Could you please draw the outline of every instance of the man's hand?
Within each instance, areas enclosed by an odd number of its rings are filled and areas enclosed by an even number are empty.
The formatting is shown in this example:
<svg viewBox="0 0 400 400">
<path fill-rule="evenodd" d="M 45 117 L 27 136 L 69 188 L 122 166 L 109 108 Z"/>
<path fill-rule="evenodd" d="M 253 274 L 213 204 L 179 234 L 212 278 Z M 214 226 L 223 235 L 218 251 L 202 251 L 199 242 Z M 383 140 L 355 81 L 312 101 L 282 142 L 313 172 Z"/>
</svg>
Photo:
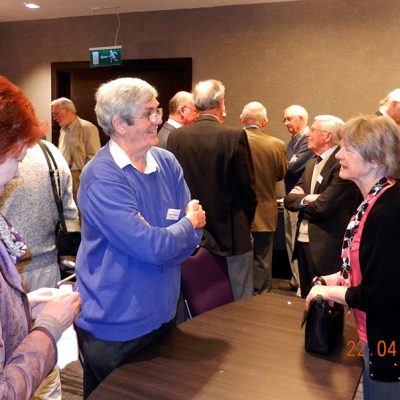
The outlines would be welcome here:
<svg viewBox="0 0 400 400">
<path fill-rule="evenodd" d="M 202 228 L 204 227 L 206 223 L 206 219 L 205 212 L 200 204 L 198 200 L 191 200 L 188 204 L 185 211 L 186 212 L 186 216 L 191 222 L 194 228 Z"/>
<path fill-rule="evenodd" d="M 305 194 L 304 190 L 299 186 L 295 186 L 290 192 L 290 194 Z"/>
</svg>

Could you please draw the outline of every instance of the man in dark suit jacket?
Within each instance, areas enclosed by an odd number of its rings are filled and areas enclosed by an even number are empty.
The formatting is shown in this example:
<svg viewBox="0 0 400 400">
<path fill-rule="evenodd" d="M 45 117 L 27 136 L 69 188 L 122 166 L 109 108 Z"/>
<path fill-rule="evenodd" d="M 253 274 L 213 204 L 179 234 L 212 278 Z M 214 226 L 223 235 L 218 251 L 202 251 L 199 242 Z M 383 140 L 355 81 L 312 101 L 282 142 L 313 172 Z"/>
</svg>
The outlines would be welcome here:
<svg viewBox="0 0 400 400">
<path fill-rule="evenodd" d="M 327 275 L 339 271 L 341 267 L 341 248 L 345 230 L 350 219 L 358 204 L 359 192 L 354 183 L 339 178 L 340 165 L 335 156 L 338 150 L 336 135 L 339 128 L 343 123 L 341 119 L 328 115 L 316 116 L 308 136 L 308 146 L 318 157 L 308 161 L 303 174 L 297 184 L 285 198 L 283 203 L 288 210 L 299 210 L 298 227 L 296 236 L 295 255 L 298 259 L 300 276 L 301 295 L 304 299 L 310 290 L 313 278 L 320 275 Z"/>
<path fill-rule="evenodd" d="M 193 95 L 189 92 L 183 91 L 179 91 L 171 98 L 168 105 L 169 109 L 169 118 L 163 125 L 158 133 L 159 142 L 157 146 L 166 149 L 167 145 L 168 136 L 173 130 L 186 125 L 194 121 L 198 116 L 197 110 L 194 105 L 193 100 Z"/>
<path fill-rule="evenodd" d="M 254 259 L 253 263 L 254 277 L 254 287 L 256 292 L 269 291 L 272 287 L 272 262 L 274 235 L 277 227 L 278 217 L 277 197 L 276 188 L 277 182 L 283 179 L 287 170 L 287 165 L 285 149 L 285 145 L 283 141 L 266 133 L 263 129 L 268 124 L 267 111 L 263 104 L 256 102 L 250 102 L 244 107 L 240 117 L 242 125 L 246 131 L 251 151 L 255 174 L 255 184 L 258 202 L 252 227 L 252 232 L 254 247 Z"/>
<path fill-rule="evenodd" d="M 173 131 L 169 136 L 167 148 L 174 153 L 181 165 L 193 198 L 199 199 L 207 214 L 207 223 L 203 231 L 202 246 L 217 254 L 226 256 L 229 274 L 235 299 L 250 297 L 253 293 L 252 247 L 250 229 L 257 203 L 254 185 L 254 174 L 246 131 L 231 128 L 221 122 L 225 107 L 224 102 L 225 88 L 221 82 L 216 80 L 199 81 L 194 87 L 193 92 L 194 103 L 199 113 L 199 118 L 191 124 Z"/>
</svg>

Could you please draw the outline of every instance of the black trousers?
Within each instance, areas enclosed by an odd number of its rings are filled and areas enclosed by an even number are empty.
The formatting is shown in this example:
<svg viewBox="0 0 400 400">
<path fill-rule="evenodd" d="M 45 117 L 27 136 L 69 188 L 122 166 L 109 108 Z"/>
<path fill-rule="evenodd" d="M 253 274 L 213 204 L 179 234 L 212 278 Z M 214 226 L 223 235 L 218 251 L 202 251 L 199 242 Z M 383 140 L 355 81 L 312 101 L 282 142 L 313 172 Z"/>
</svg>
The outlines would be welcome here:
<svg viewBox="0 0 400 400">
<path fill-rule="evenodd" d="M 318 275 L 318 271 L 316 269 L 312 259 L 311 254 L 309 243 L 301 242 L 297 242 L 298 254 L 298 261 L 300 282 L 301 294 L 301 298 L 306 298 L 312 286 L 312 281 L 314 277 Z"/>
<path fill-rule="evenodd" d="M 87 399 L 92 392 L 111 372 L 128 359 L 133 362 L 135 361 L 132 357 L 136 355 L 151 343 L 162 336 L 172 328 L 175 324 L 174 319 L 169 322 L 164 324 L 159 328 L 141 337 L 128 341 L 107 341 L 99 339 L 88 332 L 75 326 L 78 338 L 79 345 L 83 366 L 83 389 L 84 399 Z"/>
</svg>

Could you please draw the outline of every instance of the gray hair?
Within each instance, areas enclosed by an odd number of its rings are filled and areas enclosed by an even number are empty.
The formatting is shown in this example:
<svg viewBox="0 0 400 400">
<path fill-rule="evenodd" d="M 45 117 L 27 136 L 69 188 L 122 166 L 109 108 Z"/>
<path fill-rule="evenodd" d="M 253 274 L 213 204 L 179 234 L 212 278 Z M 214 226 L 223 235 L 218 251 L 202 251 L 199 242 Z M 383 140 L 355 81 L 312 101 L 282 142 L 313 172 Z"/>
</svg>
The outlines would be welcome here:
<svg viewBox="0 0 400 400">
<path fill-rule="evenodd" d="M 339 130 L 338 135 L 345 145 L 349 145 L 356 149 L 363 159 L 369 162 L 375 162 L 386 170 L 385 174 L 397 179 L 400 178 L 400 128 L 391 118 L 386 116 L 363 115 L 351 119 L 344 124 Z"/>
<path fill-rule="evenodd" d="M 65 108 L 71 111 L 75 114 L 77 113 L 76 108 L 74 104 L 70 99 L 63 97 L 56 99 L 51 102 L 51 107 L 56 106 L 60 107 L 61 108 Z"/>
<path fill-rule="evenodd" d="M 399 102 L 400 104 L 400 88 L 396 89 L 395 89 L 389 93 L 386 97 L 379 102 L 379 105 L 385 109 L 387 110 L 388 109 L 391 102 L 394 101 Z"/>
<path fill-rule="evenodd" d="M 245 105 L 242 112 L 240 116 L 241 119 L 252 119 L 260 122 L 264 122 L 267 121 L 267 111 L 265 107 L 262 103 L 255 101 L 254 101 Z"/>
<path fill-rule="evenodd" d="M 315 121 L 319 122 L 321 129 L 322 130 L 329 132 L 332 134 L 332 139 L 334 143 L 338 143 L 339 139 L 337 134 L 339 129 L 344 123 L 344 121 L 338 117 L 331 115 L 319 115 L 314 118 L 314 122 Z"/>
<path fill-rule="evenodd" d="M 107 135 L 111 135 L 115 132 L 112 122 L 114 118 L 119 118 L 125 121 L 130 125 L 134 124 L 134 116 L 139 106 L 149 101 L 158 96 L 157 90 L 145 81 L 138 78 L 120 78 L 108 82 L 100 86 L 95 95 L 96 101 L 95 111 L 98 123 Z"/>
<path fill-rule="evenodd" d="M 200 81 L 195 84 L 192 91 L 193 95 L 193 100 L 196 107 L 199 111 L 204 111 L 208 109 L 212 109 L 218 107 L 221 101 L 224 100 L 225 94 L 225 88 L 221 81 L 212 79 L 208 80 Z"/>
<path fill-rule="evenodd" d="M 286 116 L 297 116 L 302 118 L 305 122 L 307 125 L 308 119 L 308 114 L 307 110 L 303 107 L 299 105 L 292 105 L 288 107 L 284 110 L 285 117 Z"/>
</svg>

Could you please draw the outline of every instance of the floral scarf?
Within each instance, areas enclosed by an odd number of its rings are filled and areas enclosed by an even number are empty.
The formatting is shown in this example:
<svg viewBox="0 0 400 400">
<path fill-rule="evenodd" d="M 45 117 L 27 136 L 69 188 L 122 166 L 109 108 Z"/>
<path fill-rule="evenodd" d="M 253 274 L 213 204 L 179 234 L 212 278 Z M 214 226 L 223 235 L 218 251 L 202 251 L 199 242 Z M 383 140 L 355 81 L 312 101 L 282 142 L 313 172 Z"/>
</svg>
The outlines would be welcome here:
<svg viewBox="0 0 400 400">
<path fill-rule="evenodd" d="M 27 251 L 27 246 L 23 242 L 21 237 L 17 231 L 12 226 L 3 215 L 0 214 L 0 239 L 5 246 L 12 260 L 15 264 L 21 260 Z"/>
<path fill-rule="evenodd" d="M 343 286 L 347 287 L 351 286 L 351 275 L 350 273 L 351 269 L 350 252 L 351 244 L 356 233 L 363 216 L 369 206 L 376 197 L 383 189 L 393 185 L 395 183 L 394 179 L 384 177 L 375 184 L 369 192 L 365 200 L 361 203 L 356 212 L 352 217 L 346 229 L 343 242 L 341 255 L 342 261 L 342 274 Z"/>
</svg>

